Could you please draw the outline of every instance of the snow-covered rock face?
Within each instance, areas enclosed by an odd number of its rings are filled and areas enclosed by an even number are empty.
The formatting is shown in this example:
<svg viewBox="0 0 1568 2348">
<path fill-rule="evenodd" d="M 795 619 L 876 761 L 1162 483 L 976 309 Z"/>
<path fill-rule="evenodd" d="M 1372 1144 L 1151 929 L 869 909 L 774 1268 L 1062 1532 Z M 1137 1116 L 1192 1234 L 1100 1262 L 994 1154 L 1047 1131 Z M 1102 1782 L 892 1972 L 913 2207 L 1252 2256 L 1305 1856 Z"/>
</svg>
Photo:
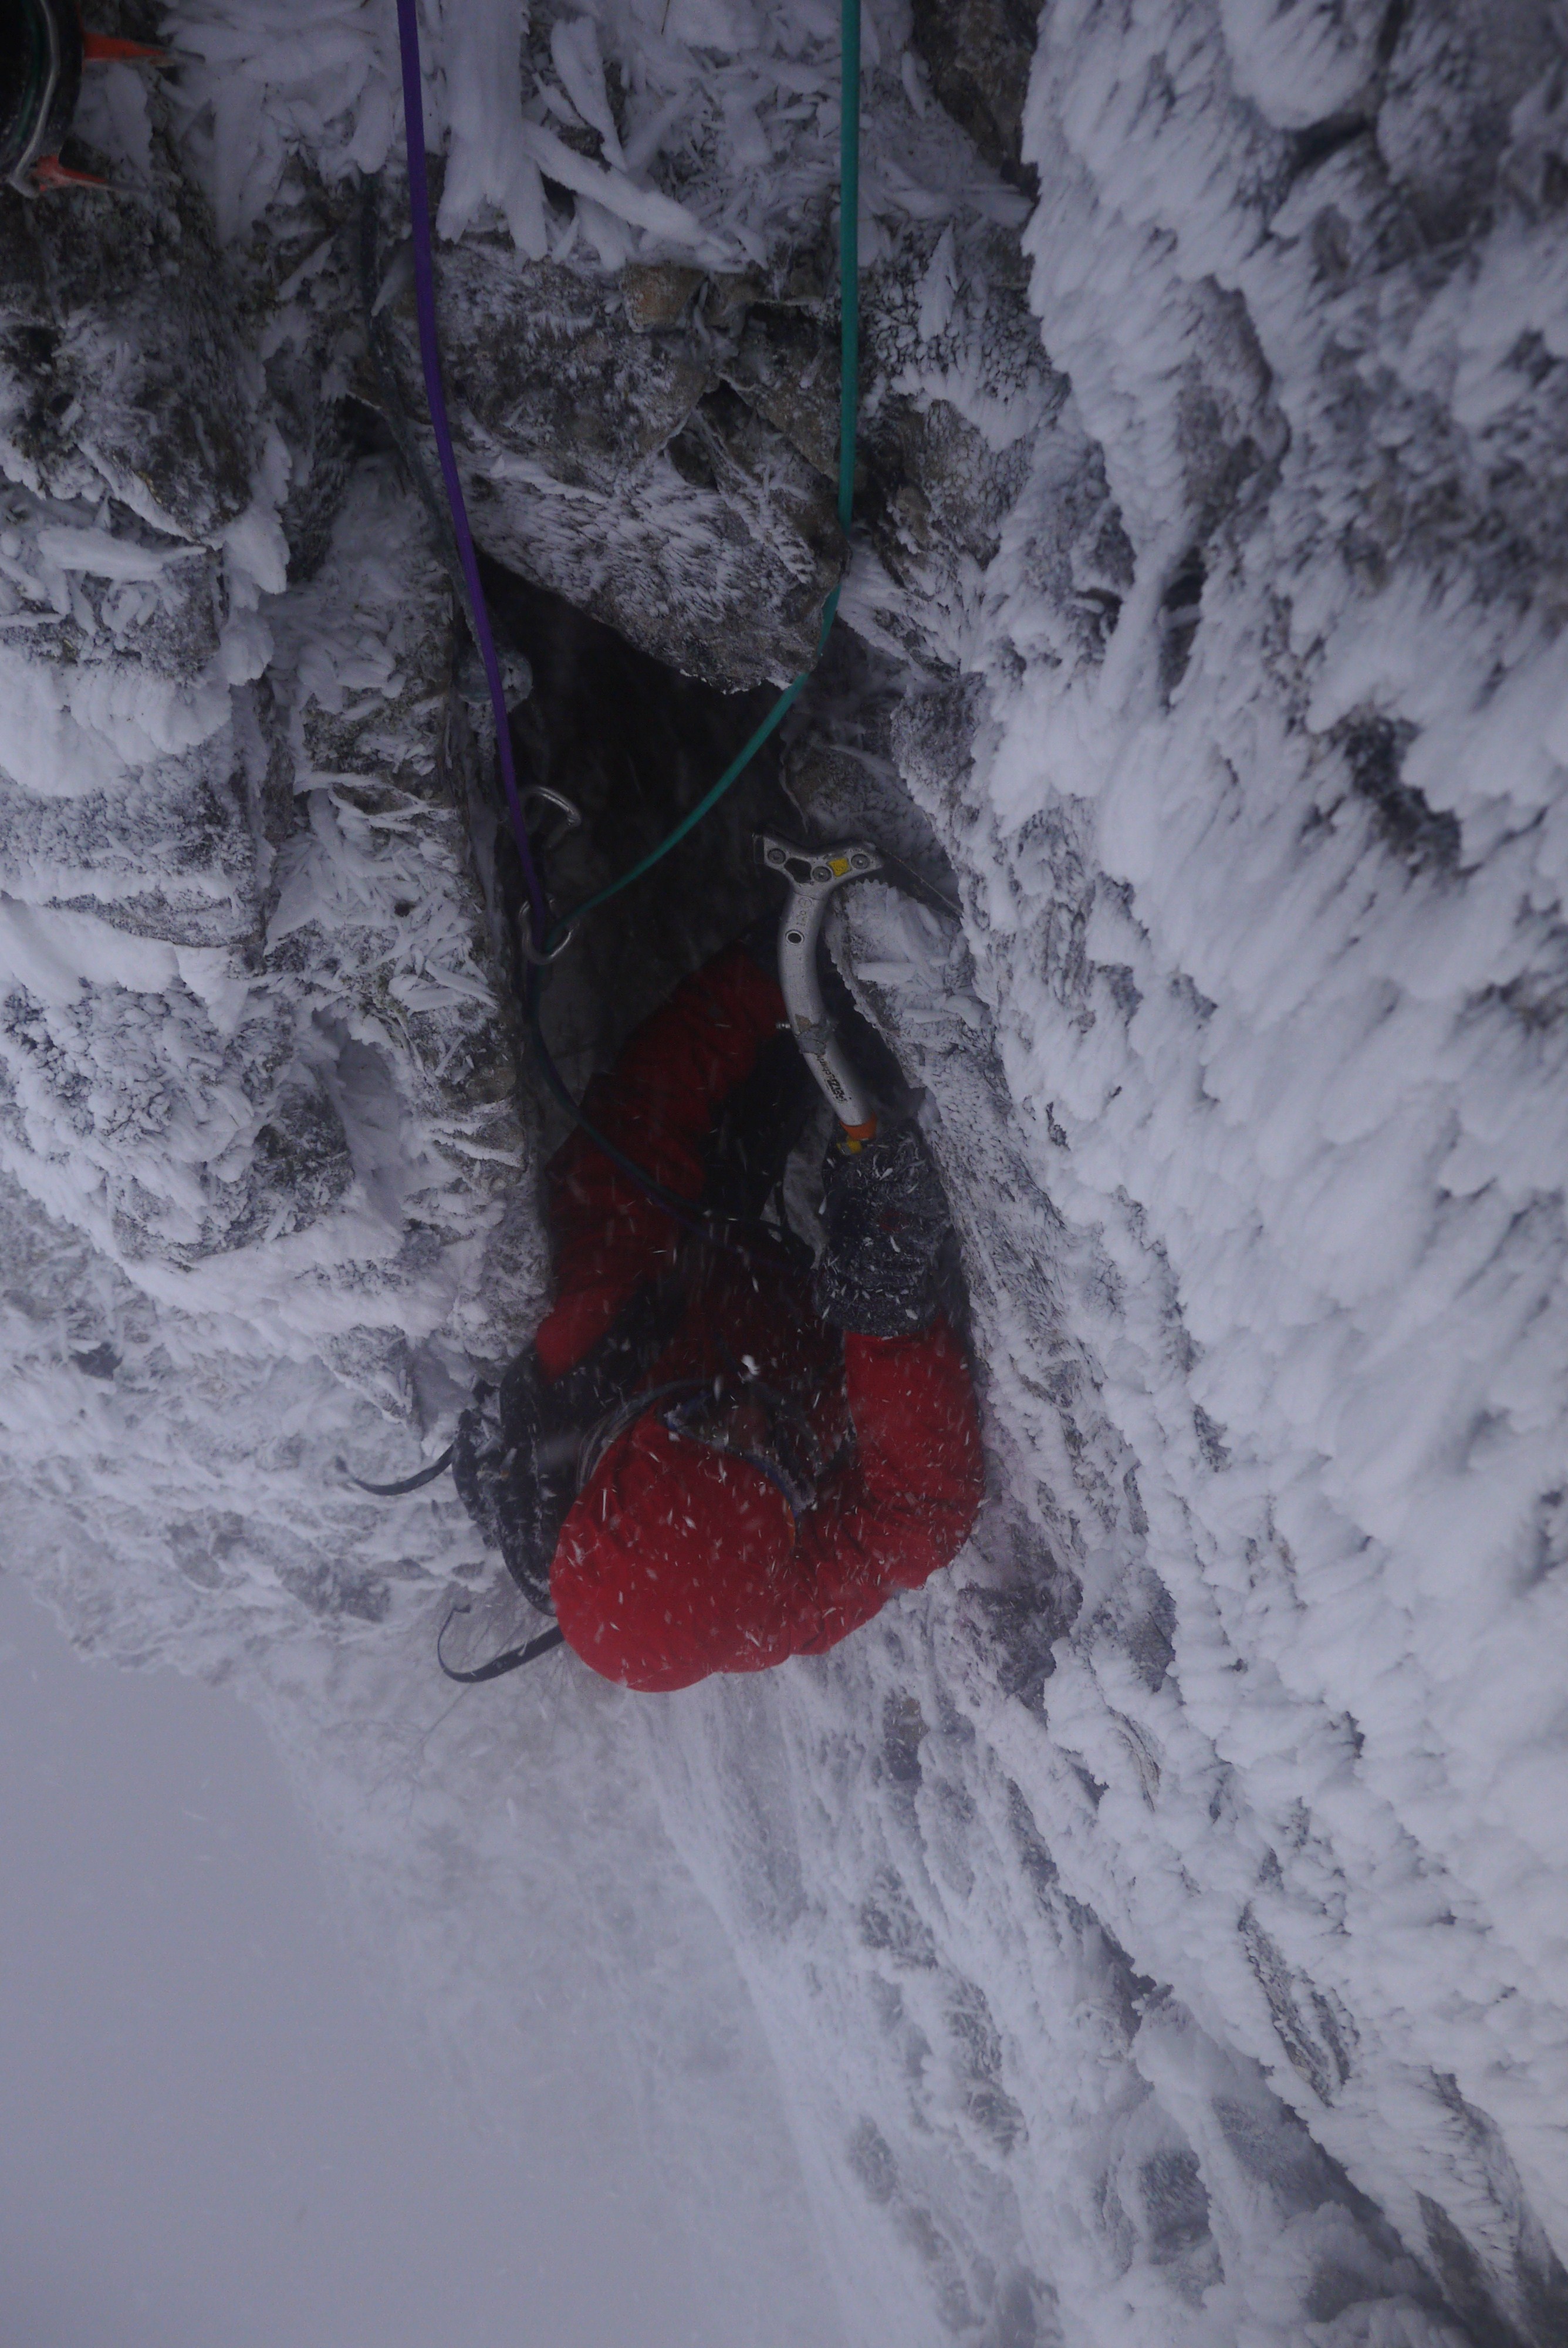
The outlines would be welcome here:
<svg viewBox="0 0 1568 2348">
<path fill-rule="evenodd" d="M 235 1621 L 198 1636 L 192 1598 L 238 1591 L 252 1627 L 312 1612 L 380 1620 L 397 1578 L 424 1574 L 353 1507 L 329 1460 L 356 1427 L 405 1423 L 453 1361 L 504 1356 L 524 1332 L 541 1270 L 537 1232 L 514 1194 L 528 1161 L 516 1094 L 515 1037 L 473 727 L 459 690 L 453 602 L 421 517 L 383 457 L 357 464 L 343 417 L 344 314 L 329 200 L 314 180 L 242 253 L 220 252 L 208 195 L 189 173 L 168 99 L 118 66 L 91 80 L 77 127 L 124 199 L 99 210 L 7 200 L 2 221 L 5 518 L 0 532 L 0 1141 L 8 1190 L 7 1420 L 21 1529 L 53 1482 L 77 1529 L 26 1537 L 40 1557 L 107 1541 L 121 1560 L 112 1601 L 70 1576 L 69 1610 L 121 1649 L 187 1648 L 212 1668 L 235 1653 Z"/>
<path fill-rule="evenodd" d="M 503 852 L 438 533 L 392 452 L 429 469 L 406 265 L 391 11 L 180 0 L 162 26 L 186 61 L 163 96 L 117 67 L 89 87 L 79 129 L 134 203 L 0 212 L 0 1139 L 11 1551 L 99 1650 L 243 1674 L 413 1964 L 538 2057 L 534 1988 L 611 2018 L 626 2079 L 720 2254 L 733 2338 L 826 2337 L 786 2281 L 809 2251 L 802 2177 L 847 2339 L 1026 2343 L 1555 2343 L 1568 2332 L 1563 1228 L 1568 658 L 1563 654 L 1568 56 L 1552 10 L 1330 0 L 881 4 L 866 13 L 863 469 L 836 643 L 783 761 L 804 820 L 874 830 L 938 884 L 930 905 L 869 883 L 846 901 L 834 951 L 914 1083 L 964 1239 L 994 1493 L 969 1553 L 832 1658 L 666 1700 L 620 1701 L 559 1658 L 442 1732 L 427 1647 L 452 1589 L 491 1570 L 443 1488 L 377 1510 L 333 1466 L 396 1473 L 443 1441 L 468 1379 L 526 1335 L 544 1289 L 529 1085 L 517 1088 Z M 731 723 L 703 692 L 794 675 L 847 552 L 835 523 L 836 11 L 710 0 L 466 5 L 425 19 L 446 376 L 477 529 L 539 686 L 518 726 L 532 773 L 583 798 L 594 819 L 556 869 L 564 895 L 596 885 L 701 786 Z M 756 899 L 723 880 L 742 813 L 682 875 L 582 949 L 550 1012 L 573 1075 Z"/>
<path fill-rule="evenodd" d="M 835 512 L 840 395 L 836 283 L 829 224 L 835 149 L 822 129 L 836 66 L 833 44 L 804 39 L 791 86 L 774 90 L 748 139 L 774 144 L 788 211 L 773 202 L 728 250 L 715 231 L 690 231 L 690 260 L 628 260 L 628 230 L 552 179 L 531 249 L 469 231 L 444 268 L 438 316 L 475 527 L 490 552 L 675 667 L 730 689 L 790 678 L 815 658 L 821 609 L 846 555 Z M 982 170 L 933 107 L 917 115 L 897 83 L 903 156 L 872 133 L 869 170 L 888 175 L 863 283 L 865 351 L 859 494 L 865 530 L 907 599 L 907 609 L 879 615 L 905 652 L 946 654 L 939 615 L 989 563 L 1041 432 L 1057 420 L 1067 388 L 1047 362 L 1030 308 L 1015 231 L 1026 207 Z M 371 396 L 427 444 L 406 242 L 395 245 L 401 190 L 384 191 L 369 233 L 377 374 Z M 733 112 L 703 121 L 688 75 L 682 75 L 679 162 L 711 207 L 716 169 L 733 170 Z M 1120 582 L 1122 543 L 1092 510 L 1084 519 L 1085 585 Z M 537 30 L 524 70 L 536 83 L 532 111 L 566 105 L 554 65 L 577 55 L 558 38 L 555 59 Z M 939 182 L 967 170 L 969 200 L 932 211 L 907 176 L 911 165 Z M 556 168 L 591 149 L 600 179 L 619 141 L 579 122 Z M 610 266 L 586 274 L 578 254 L 588 218 Z M 594 119 L 610 119 L 602 76 L 588 93 L 566 77 Z M 1091 454 L 1075 448 L 1073 470 L 1092 475 Z"/>
</svg>

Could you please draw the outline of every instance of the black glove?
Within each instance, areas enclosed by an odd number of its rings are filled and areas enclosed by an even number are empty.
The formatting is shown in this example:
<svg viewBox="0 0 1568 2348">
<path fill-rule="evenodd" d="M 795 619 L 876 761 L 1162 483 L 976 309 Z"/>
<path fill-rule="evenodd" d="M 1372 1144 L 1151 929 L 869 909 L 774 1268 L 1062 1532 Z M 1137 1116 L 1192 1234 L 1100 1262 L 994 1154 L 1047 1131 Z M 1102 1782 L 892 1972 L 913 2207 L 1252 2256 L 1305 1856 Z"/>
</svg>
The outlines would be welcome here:
<svg viewBox="0 0 1568 2348">
<path fill-rule="evenodd" d="M 938 1306 L 937 1266 L 951 1220 L 941 1183 L 914 1127 L 906 1126 L 878 1135 L 853 1154 L 835 1141 L 824 1160 L 822 1216 L 827 1245 L 815 1272 L 813 1298 L 823 1318 L 847 1330 L 880 1338 L 908 1334 L 927 1326 Z"/>
</svg>

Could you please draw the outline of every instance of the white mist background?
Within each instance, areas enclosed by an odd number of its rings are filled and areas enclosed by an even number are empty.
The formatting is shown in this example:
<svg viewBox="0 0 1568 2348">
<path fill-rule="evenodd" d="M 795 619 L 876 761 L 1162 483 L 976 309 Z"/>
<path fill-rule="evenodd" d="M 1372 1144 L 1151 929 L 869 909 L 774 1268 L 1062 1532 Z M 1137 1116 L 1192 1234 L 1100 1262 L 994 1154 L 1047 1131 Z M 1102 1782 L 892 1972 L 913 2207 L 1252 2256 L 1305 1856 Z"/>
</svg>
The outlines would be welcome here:
<svg viewBox="0 0 1568 2348">
<path fill-rule="evenodd" d="M 534 2139 L 524 2188 L 517 2143 L 481 2131 L 448 2091 L 417 2025 L 358 1953 L 265 1728 L 237 1697 L 162 1669 L 137 1673 L 83 1661 L 15 1580 L 0 1574 L 0 2336 L 13 2348 L 414 2348 L 446 2339 L 466 2348 L 548 2340 L 578 2348 L 718 2346 L 687 2248 L 649 2224 L 638 2203 L 635 2147 L 610 2144 L 589 2164 L 569 2112 L 558 2115 L 563 2165 L 552 2168 L 548 2108 L 518 2115 Z"/>
</svg>

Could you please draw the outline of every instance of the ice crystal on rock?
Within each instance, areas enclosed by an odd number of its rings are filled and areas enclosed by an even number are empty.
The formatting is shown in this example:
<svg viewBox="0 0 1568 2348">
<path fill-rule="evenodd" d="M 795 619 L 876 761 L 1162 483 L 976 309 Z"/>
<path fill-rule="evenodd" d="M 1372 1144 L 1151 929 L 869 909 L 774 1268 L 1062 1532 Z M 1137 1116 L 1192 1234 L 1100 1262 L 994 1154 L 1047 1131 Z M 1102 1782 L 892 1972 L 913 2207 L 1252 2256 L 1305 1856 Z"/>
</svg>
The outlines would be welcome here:
<svg viewBox="0 0 1568 2348">
<path fill-rule="evenodd" d="M 852 549 L 837 530 L 836 16 L 830 5 L 479 1 L 423 12 L 442 338 L 459 461 L 504 633 L 524 771 L 582 801 L 589 822 L 548 860 L 563 900 L 601 885 L 704 788 L 780 682 L 807 663 L 834 583 L 843 623 L 779 761 L 562 967 L 547 1017 L 579 1085 L 680 971 L 764 907 L 741 853 L 755 816 L 876 837 L 902 863 L 843 901 L 833 953 L 925 1128 L 955 1205 L 992 1493 L 965 1559 L 829 1658 L 630 1707 L 556 1657 L 516 1704 L 441 1711 L 428 1646 L 456 1581 L 480 1593 L 465 1636 L 509 1636 L 508 1601 L 446 1487 L 380 1507 L 337 1472 L 406 1473 L 531 1327 L 545 1287 L 536 1100 L 512 1009 L 516 885 L 434 471 L 414 326 L 392 12 L 279 0 L 176 0 L 166 82 L 108 67 L 83 98 L 79 150 L 127 201 L 0 201 L 0 1393 L 13 1553 L 93 1651 L 237 1676 L 264 1706 L 411 1976 L 488 2022 L 499 2098 L 565 2045 L 619 2049 L 591 2089 L 605 2141 L 658 2140 L 733 2338 L 1296 2348 L 1552 2348 L 1567 2322 L 1563 1486 L 1564 605 L 1568 53 L 1548 6 L 985 0 L 866 8 L 862 458 Z"/>
</svg>

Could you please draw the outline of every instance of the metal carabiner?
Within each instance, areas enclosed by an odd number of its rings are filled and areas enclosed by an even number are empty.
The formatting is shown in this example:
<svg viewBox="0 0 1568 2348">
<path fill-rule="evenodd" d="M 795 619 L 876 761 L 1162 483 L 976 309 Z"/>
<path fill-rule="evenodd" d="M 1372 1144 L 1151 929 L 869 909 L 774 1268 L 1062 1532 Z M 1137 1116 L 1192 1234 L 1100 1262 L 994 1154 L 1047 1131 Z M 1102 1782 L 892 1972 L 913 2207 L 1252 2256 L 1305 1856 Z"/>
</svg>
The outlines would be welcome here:
<svg viewBox="0 0 1568 2348">
<path fill-rule="evenodd" d="M 564 821 L 550 839 L 540 840 L 541 850 L 548 852 L 559 846 L 569 834 L 582 827 L 584 819 L 580 808 L 564 794 L 551 787 L 535 783 L 524 788 L 518 798 L 525 827 L 531 834 L 533 829 L 528 813 L 530 804 L 537 799 L 558 810 Z"/>
<path fill-rule="evenodd" d="M 519 950 L 525 960 L 535 967 L 546 968 L 553 964 L 564 953 L 575 936 L 577 923 L 570 923 L 555 947 L 548 952 L 541 951 L 533 944 L 528 930 L 529 909 L 525 906 L 519 910 L 518 926 Z"/>
<path fill-rule="evenodd" d="M 529 811 L 532 803 L 538 801 L 554 809 L 564 819 L 549 839 L 539 841 L 541 852 L 548 854 L 573 832 L 581 828 L 585 819 L 579 808 L 564 794 L 551 787 L 538 783 L 528 786 L 518 796 L 525 829 L 530 832 Z M 527 907 L 518 913 L 518 947 L 527 962 L 538 968 L 549 967 L 566 950 L 575 935 L 576 922 L 569 925 L 556 946 L 547 953 L 535 946 L 529 934 Z"/>
</svg>

